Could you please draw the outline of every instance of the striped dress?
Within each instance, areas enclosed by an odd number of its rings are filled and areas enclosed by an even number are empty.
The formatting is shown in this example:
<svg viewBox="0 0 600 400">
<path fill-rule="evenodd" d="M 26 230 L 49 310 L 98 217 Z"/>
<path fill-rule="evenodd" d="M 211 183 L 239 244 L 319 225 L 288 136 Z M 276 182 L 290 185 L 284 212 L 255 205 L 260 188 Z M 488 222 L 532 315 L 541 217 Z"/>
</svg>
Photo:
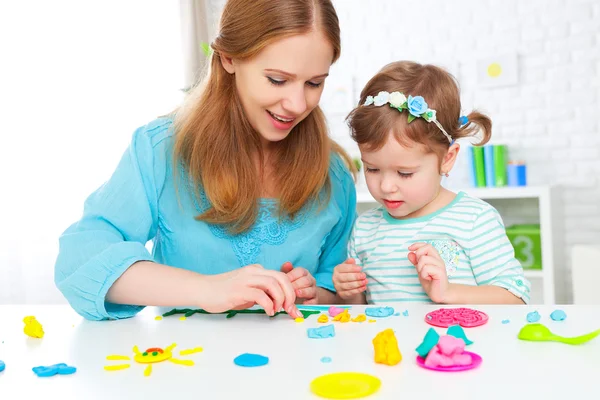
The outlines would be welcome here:
<svg viewBox="0 0 600 400">
<path fill-rule="evenodd" d="M 401 302 L 431 302 L 420 283 L 415 267 L 408 259 L 409 245 L 418 242 L 427 242 L 434 246 L 445 262 L 449 283 L 469 285 L 495 285 L 507 289 L 528 304 L 530 297 L 530 283 L 524 276 L 522 267 L 514 255 L 514 249 L 508 239 L 501 217 L 495 208 L 483 201 L 469 196 L 460 191 L 450 204 L 427 216 L 403 220 L 393 219 L 382 206 L 366 212 L 357 219 L 349 244 L 349 256 L 362 266 L 368 280 L 366 299 L 369 304 Z"/>
</svg>

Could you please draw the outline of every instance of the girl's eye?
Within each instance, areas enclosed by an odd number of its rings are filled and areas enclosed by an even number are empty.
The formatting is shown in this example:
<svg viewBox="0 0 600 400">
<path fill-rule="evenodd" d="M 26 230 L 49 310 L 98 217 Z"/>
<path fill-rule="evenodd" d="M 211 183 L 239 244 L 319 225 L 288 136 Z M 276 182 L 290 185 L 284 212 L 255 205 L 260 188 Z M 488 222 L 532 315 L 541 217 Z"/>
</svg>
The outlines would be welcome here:
<svg viewBox="0 0 600 400">
<path fill-rule="evenodd" d="M 316 83 L 308 81 L 307 84 L 308 85 L 311 87 L 315 88 L 319 88 L 322 84 L 322 82 Z"/>
<path fill-rule="evenodd" d="M 406 173 L 398 172 L 399 176 L 403 178 L 408 178 L 412 177 L 413 173 Z"/>
<path fill-rule="evenodd" d="M 277 80 L 273 78 L 269 77 L 267 77 L 271 84 L 279 86 L 280 85 L 282 85 L 287 81 L 283 80 Z"/>
<path fill-rule="evenodd" d="M 366 172 L 371 173 L 377 172 L 380 170 L 376 169 L 367 167 L 365 169 Z"/>
</svg>

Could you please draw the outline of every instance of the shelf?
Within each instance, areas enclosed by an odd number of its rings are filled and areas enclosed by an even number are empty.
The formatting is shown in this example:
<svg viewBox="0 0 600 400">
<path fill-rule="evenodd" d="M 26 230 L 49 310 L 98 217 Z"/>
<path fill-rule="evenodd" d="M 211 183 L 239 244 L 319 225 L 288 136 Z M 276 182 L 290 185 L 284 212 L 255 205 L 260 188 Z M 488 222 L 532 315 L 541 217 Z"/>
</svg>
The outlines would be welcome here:
<svg viewBox="0 0 600 400">
<path fill-rule="evenodd" d="M 540 198 L 548 195 L 550 187 L 548 186 L 527 186 L 523 187 L 509 187 L 487 188 L 448 188 L 455 192 L 463 191 L 473 197 L 481 199 L 509 199 L 532 198 Z M 357 194 L 357 203 L 374 203 L 375 201 L 368 191 L 359 191 Z"/>
</svg>

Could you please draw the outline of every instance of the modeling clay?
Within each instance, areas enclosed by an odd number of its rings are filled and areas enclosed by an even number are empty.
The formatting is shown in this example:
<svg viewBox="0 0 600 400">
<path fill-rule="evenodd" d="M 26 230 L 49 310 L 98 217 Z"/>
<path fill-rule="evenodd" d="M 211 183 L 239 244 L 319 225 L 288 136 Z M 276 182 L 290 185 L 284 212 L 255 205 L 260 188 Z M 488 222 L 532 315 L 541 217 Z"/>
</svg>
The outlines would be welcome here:
<svg viewBox="0 0 600 400">
<path fill-rule="evenodd" d="M 390 307 L 373 307 L 369 308 L 365 308 L 365 314 L 370 317 L 387 317 L 391 316 L 394 312 L 394 308 Z"/>
<path fill-rule="evenodd" d="M 304 318 L 300 317 L 296 317 L 298 318 L 295 318 L 295 322 L 297 323 L 301 323 L 304 322 Z"/>
<path fill-rule="evenodd" d="M 157 320 L 162 320 L 163 317 L 161 316 L 157 316 L 156 315 L 155 320 L 159 321 Z"/>
<path fill-rule="evenodd" d="M 42 338 L 44 335 L 43 326 L 38 322 L 34 316 L 28 316 L 23 319 L 24 324 L 25 322 L 24 333 L 33 338 Z"/>
<path fill-rule="evenodd" d="M 539 321 L 541 317 L 539 313 L 537 311 L 533 311 L 533 312 L 528 313 L 526 319 L 527 317 L 527 322 L 532 323 L 534 323 Z"/>
<path fill-rule="evenodd" d="M 125 369 L 130 368 L 130 364 L 120 364 L 118 365 L 104 366 L 104 369 L 108 371 L 112 371 L 121 370 Z"/>
<path fill-rule="evenodd" d="M 402 312 L 403 316 L 409 316 L 409 314 L 408 310 L 406 310 Z"/>
<path fill-rule="evenodd" d="M 400 316 L 401 315 L 400 312 L 397 312 L 392 315 L 396 316 Z"/>
<path fill-rule="evenodd" d="M 136 345 L 133 348 L 134 355 L 133 360 L 138 363 L 144 364 L 152 364 L 167 361 L 180 365 L 193 366 L 194 362 L 190 360 L 182 360 L 173 358 L 173 350 L 177 345 L 174 343 L 164 349 L 156 347 L 147 349 L 141 353 Z M 119 364 L 117 365 L 105 366 L 104 369 L 108 371 L 114 371 L 129 368 L 131 364 Z M 112 355 L 107 356 L 107 360 L 129 360 L 129 356 L 119 355 Z M 199 347 L 194 349 L 183 350 L 179 351 L 181 355 L 193 353 L 200 351 L 203 349 Z M 149 376 L 152 371 L 151 365 L 148 365 L 144 371 L 144 376 Z"/>
<path fill-rule="evenodd" d="M 327 312 L 331 307 L 332 306 L 320 305 L 302 305 L 300 304 L 296 307 L 300 310 L 308 310 L 323 311 Z M 352 307 L 350 306 L 337 306 L 337 308 L 345 309 L 349 309 Z"/>
<path fill-rule="evenodd" d="M 226 314 L 226 318 L 231 318 L 238 314 L 266 314 L 265 309 L 254 309 L 232 310 L 224 312 L 218 313 L 211 313 L 206 311 L 202 309 L 173 309 L 163 314 L 163 317 L 166 317 L 177 314 L 184 314 L 185 317 L 189 317 L 196 313 L 205 314 Z M 299 310 L 305 319 L 314 314 L 320 314 L 320 311 L 306 310 Z M 275 313 L 272 317 L 282 314 L 287 314 L 284 310 L 279 312 Z"/>
<path fill-rule="evenodd" d="M 329 357 L 322 357 L 320 361 L 323 363 L 329 363 L 333 360 Z"/>
<path fill-rule="evenodd" d="M 185 318 L 187 317 L 183 316 L 179 318 L 180 320 L 184 321 L 187 319 Z"/>
<path fill-rule="evenodd" d="M 32 368 L 33 372 L 39 377 L 50 377 L 58 374 L 61 375 L 67 375 L 72 374 L 76 372 L 76 368 L 63 363 L 53 365 L 49 366 L 40 366 Z"/>
<path fill-rule="evenodd" d="M 180 351 L 180 355 L 188 355 L 204 351 L 202 347 L 197 347 L 197 348 L 182 350 Z"/>
<path fill-rule="evenodd" d="M 5 363 L 4 362 L 0 360 L 0 372 L 4 371 L 5 367 Z"/>
<path fill-rule="evenodd" d="M 377 321 L 373 319 L 369 319 L 368 322 L 370 323 L 374 323 Z"/>
<path fill-rule="evenodd" d="M 447 331 L 447 335 L 450 335 L 463 340 L 466 346 L 467 345 L 471 345 L 473 342 L 468 339 L 462 327 L 458 325 L 454 325 L 449 327 Z"/>
<path fill-rule="evenodd" d="M 329 319 L 327 315 L 325 314 L 321 314 L 323 315 L 320 315 L 317 321 L 319 323 L 325 323 L 329 322 Z"/>
<path fill-rule="evenodd" d="M 358 316 L 352 319 L 350 319 L 354 322 L 362 322 L 366 321 L 366 315 L 364 314 L 359 314 Z"/>
<path fill-rule="evenodd" d="M 422 357 L 425 358 L 428 354 L 437 344 L 440 336 L 433 328 L 429 328 L 424 338 L 422 343 L 416 348 L 417 353 Z"/>
<path fill-rule="evenodd" d="M 566 313 L 562 310 L 556 310 L 552 312 L 550 316 L 552 320 L 557 321 L 562 321 L 566 319 Z"/>
<path fill-rule="evenodd" d="M 526 325 L 519 331 L 518 338 L 522 340 L 535 341 L 553 341 L 573 345 L 579 345 L 587 342 L 595 338 L 600 335 L 600 328 L 599 330 L 575 337 L 562 337 L 551 332 L 545 325 L 536 323 Z"/>
<path fill-rule="evenodd" d="M 344 311 L 336 315 L 333 319 L 334 321 L 338 321 L 344 323 L 349 322 L 351 318 L 350 314 L 349 314 L 348 310 L 344 310 Z"/>
<path fill-rule="evenodd" d="M 445 335 L 445 336 L 440 337 L 438 344 L 430 351 L 425 360 L 425 366 L 432 368 L 437 367 L 441 367 L 464 366 L 472 364 L 472 359 L 470 355 L 464 353 L 464 349 L 465 345 L 463 341 L 452 336 Z"/>
<path fill-rule="evenodd" d="M 397 341 L 393 329 L 387 329 L 375 335 L 377 336 L 372 340 L 374 346 L 375 362 L 392 366 L 397 364 L 401 361 L 402 357 L 398 347 Z"/>
<path fill-rule="evenodd" d="M 310 388 L 313 393 L 321 397 L 331 399 L 349 399 L 362 398 L 370 395 L 378 391 L 381 385 L 381 381 L 377 377 L 363 373 L 347 372 L 339 372 L 317 377 L 311 383 Z"/>
<path fill-rule="evenodd" d="M 239 366 L 246 367 L 253 367 L 262 366 L 268 364 L 269 358 L 261 355 L 248 353 L 245 353 L 240 355 L 234 359 L 234 363 Z"/>
<path fill-rule="evenodd" d="M 328 325 L 316 328 L 308 328 L 307 330 L 307 334 L 309 338 L 316 338 L 314 339 L 325 338 L 334 337 L 335 335 L 335 330 L 333 324 L 329 325 Z"/>
<path fill-rule="evenodd" d="M 332 317 L 334 317 L 341 313 L 345 311 L 345 309 L 343 308 L 332 306 L 331 306 L 328 311 L 329 315 Z"/>
<path fill-rule="evenodd" d="M 488 315 L 480 311 L 467 308 L 442 308 L 427 314 L 425 320 L 431 325 L 441 327 L 447 327 L 458 324 L 464 327 L 476 327 L 484 324 L 489 320 Z"/>
<path fill-rule="evenodd" d="M 501 324 L 506 324 L 510 323 L 510 320 L 506 319 L 505 319 L 501 321 L 503 323 Z"/>
<path fill-rule="evenodd" d="M 130 360 L 130 357 L 122 355 L 110 355 L 105 358 L 108 360 Z"/>
</svg>

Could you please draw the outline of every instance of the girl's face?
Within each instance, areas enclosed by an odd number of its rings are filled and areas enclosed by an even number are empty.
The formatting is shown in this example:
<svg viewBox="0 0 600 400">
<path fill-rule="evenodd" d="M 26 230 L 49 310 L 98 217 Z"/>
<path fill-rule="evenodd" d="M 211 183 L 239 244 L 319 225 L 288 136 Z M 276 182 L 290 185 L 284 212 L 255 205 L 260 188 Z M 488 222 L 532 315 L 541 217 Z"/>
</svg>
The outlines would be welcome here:
<svg viewBox="0 0 600 400">
<path fill-rule="evenodd" d="M 279 40 L 267 46 L 256 56 L 248 60 L 237 60 L 221 56 L 222 66 L 230 73 L 235 75 L 236 86 L 246 115 L 251 125 L 260 135 L 264 148 L 271 143 L 283 140 L 297 124 L 301 121 L 318 105 L 333 58 L 334 49 L 320 31 L 313 31 L 306 34 L 293 36 Z"/>
<path fill-rule="evenodd" d="M 406 147 L 399 143 L 391 131 L 386 142 L 382 148 L 376 151 L 367 151 L 361 147 L 361 152 L 367 186 L 371 194 L 379 203 L 383 205 L 391 216 L 398 219 L 412 218 L 426 215 L 437 209 L 435 201 L 440 191 L 442 175 L 449 172 L 453 165 L 458 151 L 458 144 L 452 145 L 445 156 L 441 166 L 437 154 L 428 151 L 424 145 L 414 142 L 410 147 Z"/>
</svg>

